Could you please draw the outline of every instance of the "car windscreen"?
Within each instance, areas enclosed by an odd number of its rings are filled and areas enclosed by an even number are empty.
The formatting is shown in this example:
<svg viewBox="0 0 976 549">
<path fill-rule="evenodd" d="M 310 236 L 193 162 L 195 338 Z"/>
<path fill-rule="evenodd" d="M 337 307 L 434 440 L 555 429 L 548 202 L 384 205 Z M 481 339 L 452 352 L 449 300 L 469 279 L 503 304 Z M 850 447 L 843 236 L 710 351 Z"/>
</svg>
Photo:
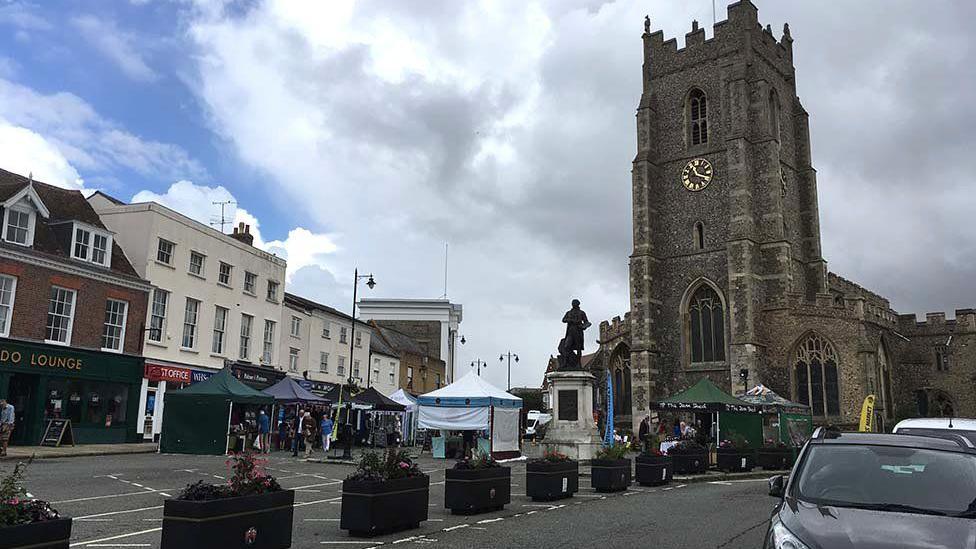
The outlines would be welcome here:
<svg viewBox="0 0 976 549">
<path fill-rule="evenodd" d="M 896 432 L 900 434 L 937 437 L 946 438 L 952 438 L 953 435 L 961 435 L 976 445 L 976 431 L 968 430 L 946 429 L 910 427 L 908 428 L 899 428 Z"/>
<path fill-rule="evenodd" d="M 802 500 L 825 505 L 871 508 L 886 508 L 894 510 L 942 513 L 955 515 L 976 512 L 976 454 L 902 447 L 859 445 L 826 444 L 808 447 L 809 453 L 803 463 L 795 490 L 796 497 Z"/>
</svg>

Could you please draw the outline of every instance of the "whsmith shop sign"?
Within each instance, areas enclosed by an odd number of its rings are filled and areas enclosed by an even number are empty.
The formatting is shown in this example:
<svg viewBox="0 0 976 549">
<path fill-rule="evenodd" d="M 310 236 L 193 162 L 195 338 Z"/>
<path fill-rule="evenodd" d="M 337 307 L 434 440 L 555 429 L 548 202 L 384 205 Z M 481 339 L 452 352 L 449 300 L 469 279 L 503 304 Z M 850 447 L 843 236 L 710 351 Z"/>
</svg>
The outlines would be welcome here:
<svg viewBox="0 0 976 549">
<path fill-rule="evenodd" d="M 142 377 L 142 358 L 120 354 L 59 347 L 51 345 L 7 341 L 0 341 L 0 373 L 24 373 L 48 376 L 83 378 L 130 382 L 138 380 Z"/>
</svg>

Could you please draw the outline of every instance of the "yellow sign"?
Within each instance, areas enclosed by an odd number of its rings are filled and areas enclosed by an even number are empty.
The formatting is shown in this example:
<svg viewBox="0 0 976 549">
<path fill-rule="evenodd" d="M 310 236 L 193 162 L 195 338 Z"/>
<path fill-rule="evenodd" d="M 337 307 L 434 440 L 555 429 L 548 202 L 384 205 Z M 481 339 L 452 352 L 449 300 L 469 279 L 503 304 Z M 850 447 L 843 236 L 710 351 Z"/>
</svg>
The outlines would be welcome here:
<svg viewBox="0 0 976 549">
<path fill-rule="evenodd" d="M 28 354 L 15 350 L 0 349 L 0 364 L 6 364 L 20 366 L 29 366 L 47 368 L 55 368 L 71 370 L 81 370 L 83 365 L 83 359 L 32 352 Z"/>
<path fill-rule="evenodd" d="M 873 394 L 867 396 L 864 401 L 863 404 L 860 418 L 859 431 L 864 432 L 872 432 L 874 427 L 874 407 L 876 398 Z"/>
</svg>

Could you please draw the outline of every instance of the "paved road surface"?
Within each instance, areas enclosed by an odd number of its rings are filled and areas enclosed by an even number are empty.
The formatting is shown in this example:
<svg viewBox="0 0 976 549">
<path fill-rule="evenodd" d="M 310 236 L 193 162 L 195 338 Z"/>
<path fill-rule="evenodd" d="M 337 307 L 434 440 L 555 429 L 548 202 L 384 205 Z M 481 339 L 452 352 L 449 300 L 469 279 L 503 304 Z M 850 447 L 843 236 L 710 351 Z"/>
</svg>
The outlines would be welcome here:
<svg viewBox="0 0 976 549">
<path fill-rule="evenodd" d="M 395 544 L 399 547 L 433 546 L 437 547 L 562 548 L 595 545 L 602 547 L 723 548 L 760 548 L 764 527 L 774 500 L 765 495 L 765 481 L 742 481 L 680 485 L 662 488 L 645 488 L 634 485 L 626 494 L 603 496 L 588 489 L 588 479 L 581 478 L 582 491 L 575 498 L 550 505 L 535 504 L 524 495 L 524 463 L 513 465 L 513 502 L 502 511 L 467 517 L 453 516 L 443 509 L 443 469 L 453 464 L 442 460 L 423 459 L 420 466 L 431 475 L 430 520 L 419 529 L 367 540 L 352 538 L 338 528 L 341 479 L 353 470 L 348 466 L 310 463 L 274 456 L 267 466 L 286 488 L 297 489 L 293 548 L 325 547 L 359 549 Z M 163 500 L 178 493 L 184 485 L 199 480 L 224 482 L 229 470 L 223 458 L 200 456 L 134 455 L 122 456 L 38 460 L 28 473 L 27 487 L 34 496 L 50 500 L 64 514 L 75 518 L 71 547 L 159 547 Z M 0 470 L 8 470 L 12 463 L 2 463 Z"/>
</svg>

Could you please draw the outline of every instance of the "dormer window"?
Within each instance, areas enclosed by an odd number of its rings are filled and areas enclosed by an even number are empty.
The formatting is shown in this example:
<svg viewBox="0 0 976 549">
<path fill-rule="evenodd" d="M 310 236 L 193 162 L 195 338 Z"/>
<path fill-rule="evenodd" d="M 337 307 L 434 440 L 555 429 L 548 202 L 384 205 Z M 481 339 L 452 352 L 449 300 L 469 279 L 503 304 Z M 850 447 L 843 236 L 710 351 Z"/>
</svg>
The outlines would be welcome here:
<svg viewBox="0 0 976 549">
<path fill-rule="evenodd" d="M 92 227 L 75 222 L 72 237 L 71 252 L 72 258 L 108 267 L 110 263 L 112 238 L 110 234 Z"/>
<path fill-rule="evenodd" d="M 27 208 L 8 208 L 5 213 L 4 239 L 9 242 L 25 246 L 32 246 L 33 232 L 34 222 L 32 209 Z"/>
</svg>

